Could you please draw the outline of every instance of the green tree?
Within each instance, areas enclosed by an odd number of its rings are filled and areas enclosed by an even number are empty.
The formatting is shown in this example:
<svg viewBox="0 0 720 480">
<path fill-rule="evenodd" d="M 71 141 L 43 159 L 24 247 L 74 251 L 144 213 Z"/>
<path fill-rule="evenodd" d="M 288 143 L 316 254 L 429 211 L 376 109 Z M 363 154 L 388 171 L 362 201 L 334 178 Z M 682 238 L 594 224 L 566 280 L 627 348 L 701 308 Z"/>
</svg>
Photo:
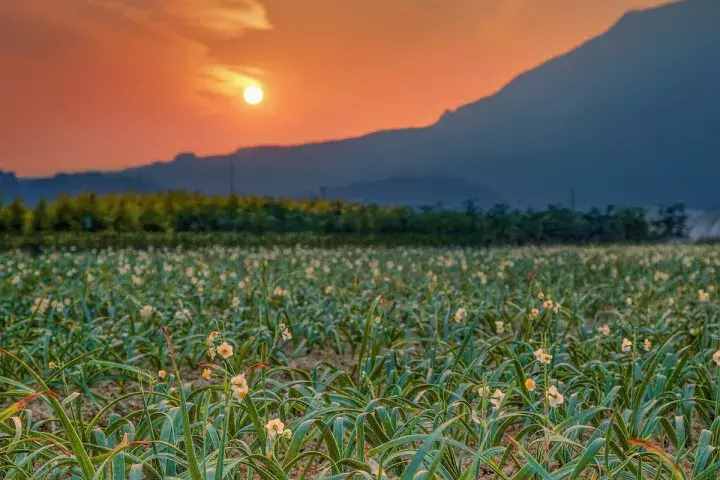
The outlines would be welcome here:
<svg viewBox="0 0 720 480">
<path fill-rule="evenodd" d="M 52 229 L 55 231 L 62 232 L 67 231 L 76 230 L 78 226 L 73 205 L 69 197 L 63 195 L 56 199 L 54 217 L 52 223 Z"/>
<path fill-rule="evenodd" d="M 114 213 L 112 224 L 113 229 L 118 232 L 130 232 L 137 231 L 138 225 L 133 209 L 126 198 L 121 198 L 117 207 Z"/>
<path fill-rule="evenodd" d="M 103 214 L 99 203 L 97 197 L 93 192 L 89 194 L 81 195 L 76 200 L 76 209 L 77 221 L 83 231 L 94 232 L 101 231 L 107 228 L 108 223 Z"/>
<path fill-rule="evenodd" d="M 0 233 L 6 233 L 8 229 L 7 220 L 2 203 L 1 198 L 0 201 Z"/>
<path fill-rule="evenodd" d="M 140 228 L 144 231 L 149 232 L 164 232 L 168 230 L 168 225 L 160 209 L 155 202 L 151 201 L 145 203 L 138 220 Z"/>
<path fill-rule="evenodd" d="M 41 199 L 33 210 L 32 217 L 31 227 L 32 231 L 37 232 L 43 232 L 49 230 L 51 223 L 51 219 L 50 212 L 48 207 L 48 203 L 45 199 Z"/>
<path fill-rule="evenodd" d="M 20 234 L 24 233 L 27 219 L 28 212 L 21 199 L 15 199 L 9 206 L 7 210 L 7 227 L 9 231 L 16 234 Z"/>
</svg>

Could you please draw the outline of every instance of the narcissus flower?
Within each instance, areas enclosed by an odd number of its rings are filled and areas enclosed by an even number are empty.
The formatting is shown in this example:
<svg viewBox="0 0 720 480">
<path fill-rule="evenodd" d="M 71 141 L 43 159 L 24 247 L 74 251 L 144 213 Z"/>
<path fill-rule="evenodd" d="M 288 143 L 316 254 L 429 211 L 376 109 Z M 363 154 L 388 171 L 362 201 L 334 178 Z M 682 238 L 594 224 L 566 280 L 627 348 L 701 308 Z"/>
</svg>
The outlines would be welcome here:
<svg viewBox="0 0 720 480">
<path fill-rule="evenodd" d="M 645 339 L 643 343 L 643 349 L 646 351 L 650 351 L 652 348 L 652 344 L 650 340 L 649 339 Z"/>
<path fill-rule="evenodd" d="M 292 339 L 292 333 L 284 323 L 280 323 L 279 326 L 279 330 L 280 328 L 282 338 L 284 341 L 288 341 Z"/>
<path fill-rule="evenodd" d="M 34 300 L 33 305 L 31 309 L 31 313 L 36 314 L 44 314 L 50 306 L 51 302 L 49 298 L 45 298 L 39 297 Z"/>
<path fill-rule="evenodd" d="M 161 369 L 157 373 L 158 378 L 159 378 L 162 380 L 166 378 L 167 377 L 167 373 L 166 371 Z"/>
<path fill-rule="evenodd" d="M 631 351 L 632 350 L 633 342 L 626 338 L 623 338 L 621 346 L 621 349 L 623 353 L 627 353 Z"/>
<path fill-rule="evenodd" d="M 455 322 L 463 322 L 466 318 L 467 314 L 466 309 L 461 307 L 462 308 L 458 308 L 454 315 L 454 318 Z"/>
<path fill-rule="evenodd" d="M 215 357 L 217 355 L 217 351 L 215 345 L 215 341 L 220 334 L 220 332 L 216 331 L 212 331 L 208 336 L 206 340 L 206 344 L 208 348 L 208 355 L 212 361 Z"/>
<path fill-rule="evenodd" d="M 698 298 L 699 302 L 704 303 L 708 302 L 710 298 L 710 293 L 702 289 L 701 288 L 698 292 Z"/>
<path fill-rule="evenodd" d="M 236 397 L 241 400 L 245 398 L 249 392 L 249 387 L 246 379 L 244 374 L 239 374 L 231 378 L 231 387 Z"/>
<path fill-rule="evenodd" d="M 605 336 L 609 336 L 610 334 L 610 328 L 608 324 L 604 324 L 601 326 L 597 328 L 598 332 Z"/>
<path fill-rule="evenodd" d="M 208 381 L 211 379 L 212 375 L 212 371 L 211 369 L 206 367 L 202 370 L 202 374 L 201 375 L 204 380 Z"/>
<path fill-rule="evenodd" d="M 524 383 L 526 389 L 531 392 L 535 390 L 536 388 L 536 382 L 530 377 L 526 379 Z"/>
<path fill-rule="evenodd" d="M 544 364 L 550 364 L 552 360 L 552 355 L 549 354 L 544 351 L 544 349 L 540 348 L 533 353 L 536 360 L 541 363 Z"/>
<path fill-rule="evenodd" d="M 219 331 L 211 331 L 206 340 L 206 344 L 209 346 L 214 344 L 215 340 L 219 337 L 220 333 Z"/>
<path fill-rule="evenodd" d="M 556 408 L 564 403 L 564 397 L 558 390 L 556 386 L 552 385 L 547 389 L 546 393 L 546 397 L 549 403 L 552 408 Z"/>
<path fill-rule="evenodd" d="M 493 393 L 491 397 L 490 402 L 492 404 L 495 409 L 499 409 L 504 399 L 505 395 L 500 389 L 496 389 Z"/>
<path fill-rule="evenodd" d="M 266 423 L 265 427 L 269 437 L 274 439 L 276 436 L 283 435 L 285 431 L 285 426 L 283 422 L 279 419 L 271 419 Z"/>
<path fill-rule="evenodd" d="M 147 319 L 151 317 L 153 315 L 154 311 L 153 307 L 149 305 L 145 305 L 140 309 L 139 313 L 141 318 L 143 319 Z"/>
<path fill-rule="evenodd" d="M 713 354 L 712 358 L 716 365 L 720 366 L 720 350 L 718 350 Z"/>
<path fill-rule="evenodd" d="M 501 335 L 505 333 L 505 325 L 503 321 L 496 321 L 495 324 L 496 333 L 499 335 Z"/>
<path fill-rule="evenodd" d="M 217 348 L 217 354 L 219 354 L 222 358 L 227 359 L 232 356 L 234 352 L 233 347 L 233 346 L 226 342 L 222 342 Z"/>
</svg>

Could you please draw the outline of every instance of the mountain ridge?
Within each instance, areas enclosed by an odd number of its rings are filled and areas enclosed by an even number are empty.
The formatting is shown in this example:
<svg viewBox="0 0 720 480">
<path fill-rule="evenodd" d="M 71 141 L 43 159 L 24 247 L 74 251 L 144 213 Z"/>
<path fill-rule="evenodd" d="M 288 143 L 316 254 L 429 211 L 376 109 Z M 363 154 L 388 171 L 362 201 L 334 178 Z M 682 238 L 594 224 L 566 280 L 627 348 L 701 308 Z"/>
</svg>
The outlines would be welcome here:
<svg viewBox="0 0 720 480">
<path fill-rule="evenodd" d="M 712 179 L 720 177 L 715 156 L 720 150 L 720 102 L 714 97 L 715 85 L 720 84 L 720 65 L 712 61 L 720 50 L 720 3 L 713 0 L 686 0 L 649 9 L 629 11 L 603 33 L 520 74 L 494 94 L 449 111 L 428 126 L 376 131 L 354 137 L 290 145 L 263 145 L 237 149 L 229 154 L 201 157 L 183 153 L 171 160 L 99 175 L 107 177 L 105 189 L 126 188 L 135 183 L 140 190 L 188 189 L 211 193 L 241 192 L 262 195 L 290 196 L 317 192 L 321 186 L 338 189 L 396 178 L 460 178 L 495 191 L 515 206 L 543 206 L 566 199 L 571 188 L 577 190 L 580 205 L 614 204 L 666 204 L 682 201 L 694 207 L 711 208 L 720 206 Z M 95 177 L 83 172 L 59 178 L 70 190 L 90 187 Z M 32 181 L 18 179 L 32 197 Z M 235 171 L 235 182 L 228 178 Z"/>
</svg>

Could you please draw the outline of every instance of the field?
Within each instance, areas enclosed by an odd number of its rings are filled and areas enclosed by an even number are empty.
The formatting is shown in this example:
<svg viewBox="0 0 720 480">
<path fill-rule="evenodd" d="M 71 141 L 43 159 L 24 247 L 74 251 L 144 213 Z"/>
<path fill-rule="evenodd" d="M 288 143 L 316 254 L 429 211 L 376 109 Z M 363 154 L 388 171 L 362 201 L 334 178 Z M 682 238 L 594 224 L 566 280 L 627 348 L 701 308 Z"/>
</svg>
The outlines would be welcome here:
<svg viewBox="0 0 720 480">
<path fill-rule="evenodd" d="M 720 347 L 717 293 L 720 246 L 652 246 L 644 247 L 483 249 L 350 247 L 334 249 L 205 247 L 194 250 L 57 250 L 35 255 L 18 251 L 0 253 L 0 479 L 405 479 L 716 479 L 720 468 Z"/>
</svg>

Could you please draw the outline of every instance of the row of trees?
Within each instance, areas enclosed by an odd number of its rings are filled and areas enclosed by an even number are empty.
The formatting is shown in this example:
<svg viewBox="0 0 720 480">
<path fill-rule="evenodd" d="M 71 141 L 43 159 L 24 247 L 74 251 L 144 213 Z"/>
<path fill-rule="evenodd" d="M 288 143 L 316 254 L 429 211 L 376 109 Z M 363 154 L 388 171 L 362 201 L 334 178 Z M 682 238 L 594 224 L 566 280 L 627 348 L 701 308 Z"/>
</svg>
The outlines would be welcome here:
<svg viewBox="0 0 720 480">
<path fill-rule="evenodd" d="M 75 197 L 62 196 L 53 202 L 40 201 L 33 209 L 27 208 L 19 199 L 0 208 L 0 233 L 19 235 L 48 232 L 244 232 L 258 233 L 313 232 L 324 233 L 455 235 L 472 236 L 478 243 L 495 244 L 614 242 L 623 241 L 641 242 L 683 236 L 686 219 L 682 205 L 675 205 L 661 210 L 651 219 L 642 208 L 611 208 L 583 211 L 553 206 L 543 210 L 515 210 L 501 204 L 487 210 L 478 209 L 471 201 L 462 210 L 450 210 L 437 207 L 414 208 L 371 205 L 325 200 L 292 200 L 234 196 L 224 197 L 178 192 L 157 194 L 130 194 L 99 196 L 86 194 Z"/>
</svg>

